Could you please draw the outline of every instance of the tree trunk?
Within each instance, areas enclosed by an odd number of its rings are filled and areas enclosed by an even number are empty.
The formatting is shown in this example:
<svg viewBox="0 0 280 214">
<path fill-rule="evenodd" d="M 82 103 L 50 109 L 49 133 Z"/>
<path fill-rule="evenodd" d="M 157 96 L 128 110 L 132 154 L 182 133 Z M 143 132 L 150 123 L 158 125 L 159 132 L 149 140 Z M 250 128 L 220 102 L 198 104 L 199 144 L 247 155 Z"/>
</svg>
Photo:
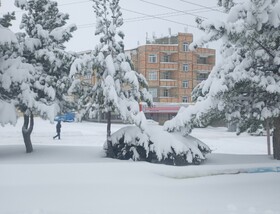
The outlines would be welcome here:
<svg viewBox="0 0 280 214">
<path fill-rule="evenodd" d="M 271 155 L 271 148 L 270 137 L 271 139 L 270 129 L 269 120 L 266 121 L 266 125 L 267 139 L 267 149 L 268 155 Z"/>
<path fill-rule="evenodd" d="M 273 140 L 273 153 L 274 159 L 280 160 L 280 117 L 274 119 L 274 123 Z"/>
<path fill-rule="evenodd" d="M 31 114 L 24 114 L 24 123 L 22 129 L 22 133 L 26 149 L 26 153 L 30 153 L 34 150 L 33 149 L 31 141 L 31 135 L 33 128 L 34 124 L 34 120 L 32 112 L 29 113 Z M 30 123 L 29 125 L 29 121 L 30 119 Z"/>
<path fill-rule="evenodd" d="M 115 158 L 115 156 L 113 150 L 112 142 L 111 137 L 111 112 L 110 110 L 107 114 L 107 157 Z"/>
</svg>

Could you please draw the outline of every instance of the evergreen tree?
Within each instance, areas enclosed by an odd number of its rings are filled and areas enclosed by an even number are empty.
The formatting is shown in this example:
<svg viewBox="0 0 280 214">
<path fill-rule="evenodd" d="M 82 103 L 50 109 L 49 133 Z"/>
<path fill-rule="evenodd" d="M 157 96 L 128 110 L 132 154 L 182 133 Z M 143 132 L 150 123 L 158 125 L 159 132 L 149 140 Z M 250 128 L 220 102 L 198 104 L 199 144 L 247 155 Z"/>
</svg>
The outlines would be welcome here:
<svg viewBox="0 0 280 214">
<path fill-rule="evenodd" d="M 77 112 L 75 116 L 78 121 L 82 121 L 84 117 L 91 118 L 96 115 L 95 106 L 92 99 L 93 95 L 92 87 L 94 75 L 93 66 L 95 59 L 92 52 L 85 54 L 81 55 L 77 55 L 75 61 L 72 63 L 70 73 L 70 78 L 74 79 L 73 83 L 69 89 L 68 93 L 73 95 L 75 100 L 75 109 Z"/>
<path fill-rule="evenodd" d="M 257 125 L 269 121 L 273 121 L 274 130 L 273 135 L 274 158 L 280 160 L 280 17 L 280 2 L 277 0 L 263 0 L 261 1 L 249 0 L 235 4 L 230 0 L 219 1 L 229 11 L 228 16 L 226 21 L 215 22 L 198 20 L 199 27 L 206 32 L 206 36 L 199 41 L 193 44 L 193 48 L 199 46 L 211 41 L 222 39 L 223 43 L 222 50 L 223 58 L 223 62 L 217 65 L 212 71 L 209 77 L 202 87 L 202 93 L 194 107 L 184 111 L 184 113 L 178 114 L 174 120 L 166 123 L 165 128 L 171 131 L 176 129 L 179 130 L 183 127 L 189 127 L 192 121 L 203 119 L 202 115 L 210 115 L 213 111 L 218 110 L 224 113 L 227 120 L 232 123 L 236 123 L 238 128 L 238 133 L 251 129 L 255 129 Z"/>
<path fill-rule="evenodd" d="M 66 22 L 69 18 L 69 14 L 60 13 L 57 7 L 57 2 L 49 0 L 31 0 L 25 1 L 15 0 L 15 5 L 26 11 L 28 13 L 23 14 L 20 28 L 26 32 L 17 35 L 21 45 L 21 52 L 25 62 L 34 65 L 35 71 L 33 75 L 34 81 L 31 82 L 31 87 L 34 97 L 37 102 L 36 105 L 28 106 L 20 102 L 19 109 L 25 113 L 23 130 L 22 131 L 25 143 L 30 146 L 29 152 L 32 152 L 32 147 L 30 137 L 33 127 L 33 116 L 34 112 L 39 115 L 52 121 L 58 112 L 63 110 L 69 106 L 65 96 L 69 87 L 71 86 L 71 79 L 69 78 L 70 66 L 74 59 L 73 55 L 66 52 L 65 49 L 64 43 L 72 37 L 72 32 L 76 30 L 76 26 L 72 25 L 65 27 Z"/>
<path fill-rule="evenodd" d="M 2 126 L 8 123 L 15 125 L 17 120 L 17 110 L 19 106 L 26 106 L 30 108 L 34 106 L 40 104 L 35 100 L 35 95 L 30 86 L 34 80 L 35 68 L 31 64 L 23 63 L 23 59 L 21 56 L 20 45 L 16 36 L 13 32 L 6 27 L 4 27 L 0 24 L 0 90 L 0 122 Z M 4 26 L 11 26 L 10 21 L 14 18 L 9 18 L 9 16 L 4 16 L 0 21 Z M 26 144 L 26 151 L 31 153 L 32 149 L 32 144 Z M 33 129 L 24 129 L 23 127 L 23 131 L 29 132 Z M 26 126 L 29 121 L 25 120 L 24 128 Z M 31 117 L 30 123 L 33 124 L 33 117 Z"/>
<path fill-rule="evenodd" d="M 130 60 L 124 53 L 124 45 L 123 43 L 124 33 L 119 30 L 123 23 L 121 9 L 119 5 L 119 0 L 94 0 L 94 7 L 97 19 L 97 25 L 95 34 L 100 36 L 100 42 L 97 46 L 94 51 L 95 62 L 93 68 L 95 72 L 96 83 L 93 89 L 92 99 L 92 103 L 96 104 L 95 108 L 107 114 L 107 156 L 114 157 L 114 154 L 112 150 L 111 131 L 111 113 L 114 112 L 121 116 L 122 120 L 136 123 L 140 128 L 142 124 L 142 114 L 139 113 L 139 101 L 142 100 L 151 103 L 151 97 L 146 88 L 147 87 L 147 83 L 144 77 L 135 71 L 131 69 Z"/>
</svg>

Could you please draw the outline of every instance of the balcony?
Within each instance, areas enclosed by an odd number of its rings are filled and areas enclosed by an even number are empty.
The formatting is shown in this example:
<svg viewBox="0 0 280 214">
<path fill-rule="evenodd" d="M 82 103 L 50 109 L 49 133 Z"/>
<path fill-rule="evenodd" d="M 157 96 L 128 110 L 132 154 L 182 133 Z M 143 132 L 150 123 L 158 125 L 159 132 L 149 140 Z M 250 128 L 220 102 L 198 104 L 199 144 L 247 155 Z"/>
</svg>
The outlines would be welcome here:
<svg viewBox="0 0 280 214">
<path fill-rule="evenodd" d="M 172 79 L 160 79 L 160 85 L 159 85 L 160 87 L 169 88 L 173 88 L 178 87 L 178 84 L 176 80 Z"/>
<path fill-rule="evenodd" d="M 160 52 L 168 54 L 178 53 L 178 45 L 164 45 L 160 47 Z"/>
<path fill-rule="evenodd" d="M 160 70 L 171 70 L 169 71 L 174 70 L 178 70 L 178 62 L 167 62 L 163 61 L 161 62 L 160 63 Z"/>
<path fill-rule="evenodd" d="M 210 72 L 212 69 L 214 65 L 210 64 L 194 64 L 193 66 L 193 70 L 196 71 L 208 71 L 210 74 Z"/>
<path fill-rule="evenodd" d="M 159 98 L 158 102 L 169 103 L 177 103 L 178 102 L 178 98 L 176 97 L 159 97 Z"/>
<path fill-rule="evenodd" d="M 161 90 L 160 88 L 159 97 L 161 99 L 173 99 L 177 98 L 177 89 L 173 88 L 162 88 Z"/>
</svg>

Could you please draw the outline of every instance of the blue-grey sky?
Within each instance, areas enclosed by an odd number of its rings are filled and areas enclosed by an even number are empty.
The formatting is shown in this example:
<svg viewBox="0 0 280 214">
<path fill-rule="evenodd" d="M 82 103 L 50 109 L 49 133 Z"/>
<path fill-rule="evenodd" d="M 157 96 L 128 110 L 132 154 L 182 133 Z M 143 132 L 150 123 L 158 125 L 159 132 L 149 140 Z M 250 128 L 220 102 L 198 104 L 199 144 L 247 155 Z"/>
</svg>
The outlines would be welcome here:
<svg viewBox="0 0 280 214">
<path fill-rule="evenodd" d="M 196 28 L 195 16 L 200 16 L 206 19 L 224 19 L 226 15 L 218 11 L 221 9 L 217 7 L 217 0 L 120 0 L 120 4 L 122 8 L 124 23 L 122 30 L 125 34 L 125 49 L 131 49 L 144 44 L 147 36 L 150 38 L 153 36 L 159 37 L 169 35 L 169 29 L 171 29 L 171 34 L 176 34 L 179 32 L 188 32 L 194 34 L 194 39 L 198 39 L 202 34 L 202 32 Z M 92 7 L 93 2 L 89 0 L 57 0 L 61 12 L 69 13 L 70 17 L 68 24 L 75 23 L 79 29 L 73 34 L 73 38 L 66 44 L 68 50 L 75 51 L 82 51 L 92 49 L 97 42 L 97 37 L 94 36 L 95 26 L 95 15 Z M 15 32 L 19 31 L 18 26 L 23 13 L 20 9 L 13 6 L 15 0 L 1 0 L 0 15 L 2 15 L 7 12 L 16 11 L 17 19 L 14 23 L 13 30 Z M 218 48 L 216 44 L 209 44 L 209 47 Z"/>
</svg>

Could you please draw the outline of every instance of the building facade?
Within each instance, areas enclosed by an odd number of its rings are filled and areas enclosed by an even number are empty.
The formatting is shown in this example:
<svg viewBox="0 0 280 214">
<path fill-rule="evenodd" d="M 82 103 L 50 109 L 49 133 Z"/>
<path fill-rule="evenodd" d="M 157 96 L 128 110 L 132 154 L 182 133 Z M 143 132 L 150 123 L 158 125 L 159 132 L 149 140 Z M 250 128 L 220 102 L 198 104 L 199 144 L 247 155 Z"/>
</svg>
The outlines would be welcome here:
<svg viewBox="0 0 280 214">
<path fill-rule="evenodd" d="M 130 51 L 131 58 L 135 67 L 133 69 L 143 74 L 147 80 L 149 85 L 149 90 L 153 97 L 153 102 L 176 103 L 185 103 L 192 102 L 191 97 L 191 93 L 195 86 L 207 78 L 212 69 L 215 64 L 215 50 L 207 48 L 199 48 L 193 51 L 189 51 L 189 44 L 193 42 L 193 35 L 189 33 L 178 33 L 178 35 L 156 39 L 148 44 L 139 47 Z"/>
</svg>

